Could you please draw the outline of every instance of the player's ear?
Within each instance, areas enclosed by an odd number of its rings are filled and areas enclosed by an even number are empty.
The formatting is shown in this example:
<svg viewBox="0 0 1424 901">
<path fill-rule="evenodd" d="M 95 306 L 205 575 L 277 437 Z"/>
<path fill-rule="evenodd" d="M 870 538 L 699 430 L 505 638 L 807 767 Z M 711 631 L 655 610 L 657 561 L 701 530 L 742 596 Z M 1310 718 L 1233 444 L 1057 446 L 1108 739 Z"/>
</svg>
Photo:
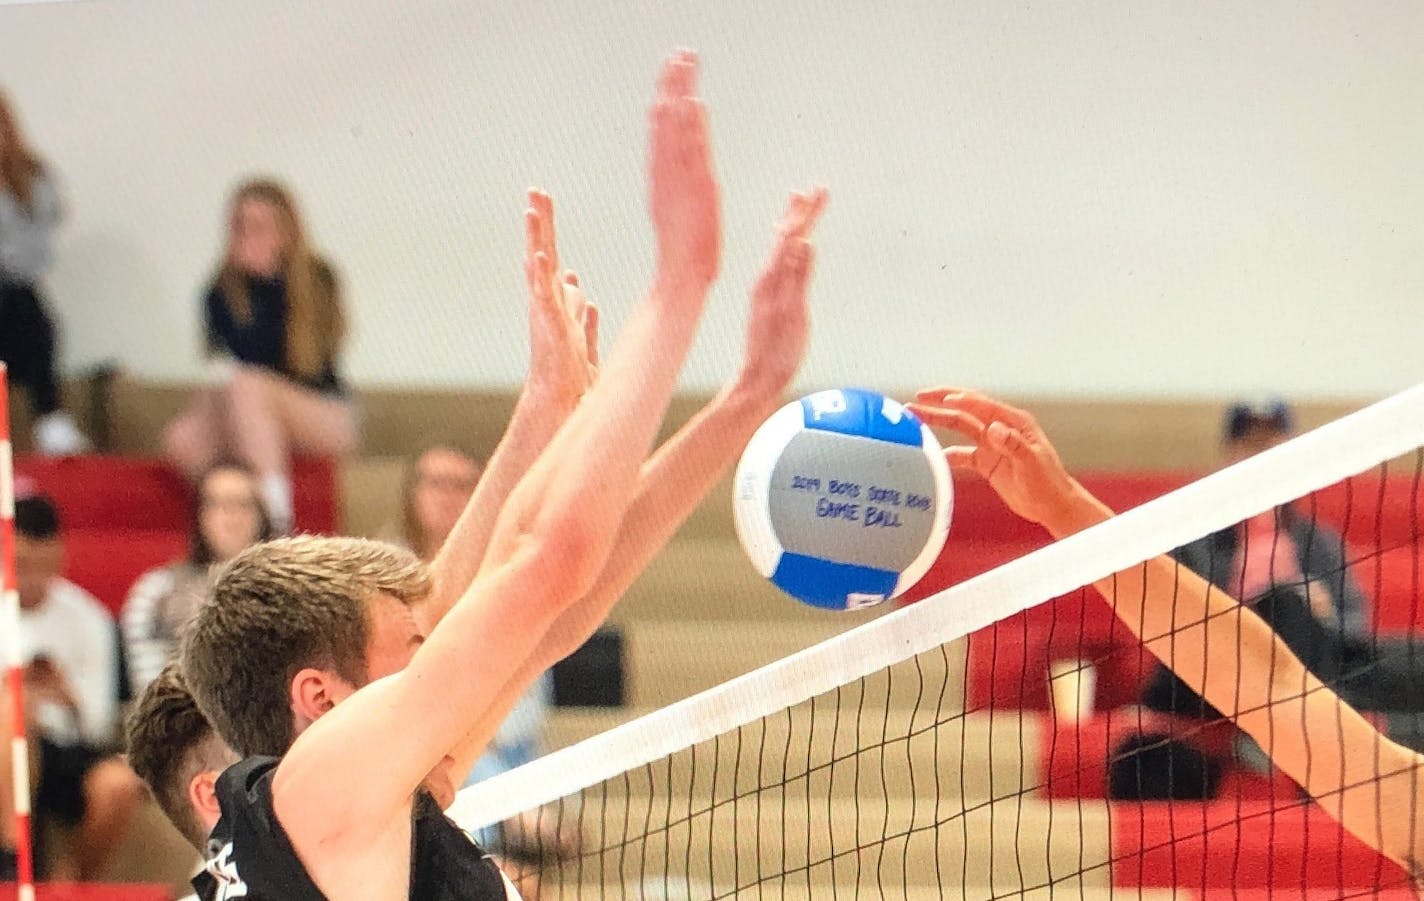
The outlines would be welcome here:
<svg viewBox="0 0 1424 901">
<path fill-rule="evenodd" d="M 299 725 L 299 731 L 330 710 L 339 699 L 338 688 L 332 675 L 324 671 L 313 668 L 301 669 L 292 679 L 290 700 L 293 712 Z"/>
<path fill-rule="evenodd" d="M 188 799 L 196 814 L 199 821 L 209 832 L 220 817 L 220 808 L 216 793 L 215 785 L 221 771 L 217 770 L 203 770 L 194 775 L 188 784 Z"/>
</svg>

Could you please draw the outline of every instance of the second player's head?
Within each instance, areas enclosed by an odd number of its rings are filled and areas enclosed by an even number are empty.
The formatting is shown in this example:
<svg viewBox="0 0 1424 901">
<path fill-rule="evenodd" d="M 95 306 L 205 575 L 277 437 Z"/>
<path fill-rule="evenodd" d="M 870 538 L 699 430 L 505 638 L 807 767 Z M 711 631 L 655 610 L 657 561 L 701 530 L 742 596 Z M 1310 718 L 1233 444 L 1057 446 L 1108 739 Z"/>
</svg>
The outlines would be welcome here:
<svg viewBox="0 0 1424 901">
<path fill-rule="evenodd" d="M 176 664 L 171 663 L 143 691 L 127 721 L 128 761 L 152 791 L 161 809 L 187 840 L 201 852 L 220 812 L 214 785 L 221 772 L 237 760 L 234 754 L 213 730 L 188 691 Z"/>
<path fill-rule="evenodd" d="M 409 606 L 430 592 L 429 571 L 410 553 L 390 545 L 360 539 L 301 537 L 269 542 L 244 551 L 222 569 L 206 602 L 192 623 L 183 646 L 182 665 L 191 692 L 218 731 L 240 755 L 283 755 L 304 728 L 365 684 L 405 668 L 423 638 Z"/>
</svg>

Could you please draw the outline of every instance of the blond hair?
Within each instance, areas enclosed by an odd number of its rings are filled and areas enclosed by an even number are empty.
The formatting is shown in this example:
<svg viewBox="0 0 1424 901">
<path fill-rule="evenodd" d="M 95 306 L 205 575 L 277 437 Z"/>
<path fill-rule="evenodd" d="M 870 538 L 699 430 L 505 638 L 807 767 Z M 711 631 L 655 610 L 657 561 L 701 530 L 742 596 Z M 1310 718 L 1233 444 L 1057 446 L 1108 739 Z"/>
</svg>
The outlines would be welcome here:
<svg viewBox="0 0 1424 901">
<path fill-rule="evenodd" d="M 412 553 L 388 544 L 363 539 L 302 536 L 255 545 L 224 566 L 189 629 L 182 650 L 183 674 L 196 701 L 218 732 L 241 755 L 284 755 L 295 737 L 290 700 L 291 680 L 302 668 L 330 670 L 356 688 L 367 683 L 366 648 L 369 632 L 368 601 L 381 593 L 408 604 L 423 599 L 432 587 L 428 570 Z"/>
<path fill-rule="evenodd" d="M 285 242 L 281 265 L 287 299 L 286 338 L 286 364 L 295 375 L 310 379 L 318 378 L 337 356 L 346 333 L 347 323 L 341 301 L 339 284 L 332 268 L 311 249 L 305 227 L 292 194 L 284 185 L 272 179 L 258 178 L 244 182 L 233 193 L 229 215 L 235 217 L 243 202 L 253 201 L 268 205 L 275 211 Z M 216 280 L 234 320 L 247 324 L 252 318 L 252 309 L 246 274 L 235 264 L 233 243 L 230 238 Z"/>
<path fill-rule="evenodd" d="M 14 113 L 6 97 L 0 93 L 0 189 L 13 194 L 23 209 L 30 212 L 35 181 L 43 174 L 43 165 L 25 141 Z"/>
</svg>

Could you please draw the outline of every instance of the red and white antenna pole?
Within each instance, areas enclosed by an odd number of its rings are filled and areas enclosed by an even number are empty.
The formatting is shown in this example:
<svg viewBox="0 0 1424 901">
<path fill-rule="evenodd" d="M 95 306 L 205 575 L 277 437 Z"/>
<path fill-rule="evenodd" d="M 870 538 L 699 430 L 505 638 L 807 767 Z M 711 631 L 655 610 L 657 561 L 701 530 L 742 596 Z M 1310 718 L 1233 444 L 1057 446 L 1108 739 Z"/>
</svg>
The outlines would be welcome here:
<svg viewBox="0 0 1424 901">
<path fill-rule="evenodd" d="M 7 693 L 10 704 L 11 722 L 11 753 L 18 884 L 18 901 L 35 901 L 28 746 L 26 731 L 23 690 L 23 667 L 20 634 L 20 609 L 15 569 L 14 490 L 13 452 L 10 431 L 7 367 L 0 362 L 0 563 L 3 567 L 3 613 Z"/>
</svg>

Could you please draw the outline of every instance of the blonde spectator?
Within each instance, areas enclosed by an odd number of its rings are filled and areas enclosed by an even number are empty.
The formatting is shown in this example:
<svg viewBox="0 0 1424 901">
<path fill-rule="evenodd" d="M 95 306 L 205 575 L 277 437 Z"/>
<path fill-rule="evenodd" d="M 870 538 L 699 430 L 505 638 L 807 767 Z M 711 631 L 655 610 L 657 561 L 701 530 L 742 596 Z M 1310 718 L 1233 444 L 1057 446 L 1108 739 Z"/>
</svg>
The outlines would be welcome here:
<svg viewBox="0 0 1424 901">
<path fill-rule="evenodd" d="M 227 246 L 205 300 L 206 348 L 217 384 L 199 391 L 187 409 L 167 427 L 162 441 L 168 458 L 194 479 L 220 458 L 232 457 L 251 467 L 258 474 L 262 497 L 279 533 L 291 529 L 293 508 L 289 461 L 294 453 L 320 456 L 345 455 L 357 444 L 353 406 L 339 375 L 338 364 L 347 324 L 338 280 L 331 266 L 311 249 L 302 219 L 290 193 L 277 182 L 258 179 L 242 184 L 232 198 Z"/>
</svg>

